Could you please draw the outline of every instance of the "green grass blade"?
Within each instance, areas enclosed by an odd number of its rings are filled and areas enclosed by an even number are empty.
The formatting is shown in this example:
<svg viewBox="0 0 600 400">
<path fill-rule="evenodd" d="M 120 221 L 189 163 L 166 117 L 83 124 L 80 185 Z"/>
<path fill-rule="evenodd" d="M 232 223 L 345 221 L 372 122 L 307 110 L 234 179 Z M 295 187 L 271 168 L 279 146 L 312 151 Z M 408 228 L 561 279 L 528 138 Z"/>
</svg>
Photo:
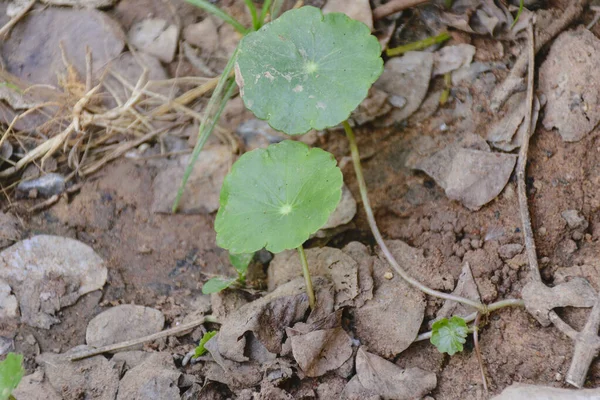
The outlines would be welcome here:
<svg viewBox="0 0 600 400">
<path fill-rule="evenodd" d="M 252 19 L 253 28 L 254 30 L 258 30 L 260 28 L 261 24 L 258 18 L 257 10 L 253 2 L 253 0 L 244 0 L 245 3 L 251 15 Z"/>
<path fill-rule="evenodd" d="M 235 86 L 235 80 L 229 77 L 234 65 L 238 50 L 236 49 L 225 68 L 209 102 L 205 110 L 204 116 L 199 129 L 198 139 L 190 160 L 186 168 L 182 182 L 178 190 L 177 195 L 172 208 L 174 214 L 177 210 L 186 185 L 198 157 L 208 138 L 216 125 L 225 106 L 233 93 Z M 212 116 L 214 108 L 219 103 L 217 111 Z"/>
<path fill-rule="evenodd" d="M 519 19 L 524 7 L 524 0 L 520 0 L 519 8 L 516 15 L 514 20 L 510 28 L 511 29 L 513 29 Z"/>
<path fill-rule="evenodd" d="M 234 18 L 219 8 L 215 6 L 206 0 L 186 0 L 187 2 L 196 6 L 212 14 L 233 26 L 238 32 L 244 35 L 251 31 L 245 27 L 238 21 Z"/>
<path fill-rule="evenodd" d="M 264 25 L 266 17 L 270 9 L 272 0 L 265 0 L 261 11 L 260 20 L 261 25 Z"/>
<path fill-rule="evenodd" d="M 435 44 L 441 43 L 451 38 L 450 33 L 445 32 L 435 36 L 429 37 L 425 39 L 400 46 L 391 49 L 387 49 L 386 52 L 387 56 L 390 57 L 401 55 L 409 51 L 413 51 L 425 49 Z"/>
</svg>

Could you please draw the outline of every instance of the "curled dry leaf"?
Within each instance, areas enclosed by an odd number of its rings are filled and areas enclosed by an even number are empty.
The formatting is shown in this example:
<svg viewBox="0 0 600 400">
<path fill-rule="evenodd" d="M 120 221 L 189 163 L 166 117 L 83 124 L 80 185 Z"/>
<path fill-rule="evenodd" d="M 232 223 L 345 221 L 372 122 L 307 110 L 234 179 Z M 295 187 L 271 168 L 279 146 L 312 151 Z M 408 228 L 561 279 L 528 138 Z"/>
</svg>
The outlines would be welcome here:
<svg viewBox="0 0 600 400">
<path fill-rule="evenodd" d="M 357 297 L 359 293 L 358 284 L 358 263 L 351 257 L 341 250 L 329 247 L 310 249 L 306 250 L 306 254 L 311 276 L 323 276 L 329 278 L 333 282 L 335 290 L 335 307 L 338 308 L 343 306 L 352 304 L 353 299 Z M 302 275 L 302 268 L 296 250 L 290 250 L 276 255 L 270 265 L 268 272 L 268 284 L 269 290 L 273 290 L 281 285 L 294 279 Z"/>
<path fill-rule="evenodd" d="M 218 346 L 223 357 L 240 362 L 249 361 L 245 353 L 247 332 L 253 332 L 256 337 L 270 353 L 280 353 L 286 327 L 289 327 L 303 319 L 309 307 L 303 278 L 298 278 L 280 286 L 274 291 L 265 296 L 245 305 L 233 312 L 229 316 L 223 323 L 219 334 L 216 338 L 218 342 Z M 320 291 L 327 289 L 330 284 L 327 280 L 321 277 L 313 277 L 313 283 L 318 300 Z"/>
<path fill-rule="evenodd" d="M 392 110 L 387 119 L 390 123 L 399 122 L 406 119 L 418 109 L 425 98 L 429 87 L 429 83 L 432 75 L 434 59 L 433 53 L 411 51 L 406 53 L 401 57 L 395 57 L 390 59 L 385 63 L 384 70 L 379 80 L 375 83 L 375 87 L 388 93 L 391 96 L 389 102 L 396 107 Z"/>
<path fill-rule="evenodd" d="M 511 151 L 519 147 L 527 130 L 524 120 L 526 112 L 526 96 L 524 92 L 519 92 L 510 97 L 503 108 L 503 112 L 500 114 L 500 118 L 492 125 L 487 135 L 487 139 L 494 147 L 504 151 Z M 541 106 L 539 99 L 534 95 L 534 100 L 531 123 L 531 134 L 534 133 Z"/>
<path fill-rule="evenodd" d="M 557 128 L 564 141 L 570 142 L 582 140 L 600 121 L 600 80 L 596 72 L 600 59 L 600 40 L 586 28 L 561 33 L 554 41 L 546 59 L 540 67 L 539 76 L 539 88 L 547 97 L 546 113 L 542 123 L 546 129 Z"/>
<path fill-rule="evenodd" d="M 403 369 L 392 363 L 374 354 L 367 352 L 361 347 L 358 351 L 356 358 L 356 367 L 357 375 L 361 385 L 371 393 L 380 395 L 383 399 L 396 400 L 406 400 L 420 398 L 435 388 L 437 384 L 436 374 L 417 368 L 411 368 Z"/>
<path fill-rule="evenodd" d="M 351 339 L 341 326 L 341 309 L 322 320 L 309 325 L 300 323 L 292 328 L 287 328 L 287 334 L 291 339 L 292 353 L 299 366 L 308 377 L 315 377 L 323 375 L 328 372 L 339 368 L 352 356 L 353 352 Z"/>
<path fill-rule="evenodd" d="M 553 309 L 559 307 L 592 307 L 596 300 L 597 294 L 587 281 L 582 278 L 575 278 L 568 282 L 560 284 L 554 287 L 549 287 L 541 282 L 533 281 L 527 284 L 523 289 L 521 293 L 523 299 L 527 310 L 542 326 L 548 326 L 552 323 L 549 318 L 549 312 Z"/>
<path fill-rule="evenodd" d="M 219 336 L 224 332 L 222 328 L 218 335 L 210 339 L 204 346 L 210 353 L 215 363 L 208 364 L 205 373 L 207 379 L 214 381 L 223 383 L 234 389 L 251 387 L 259 384 L 263 377 L 263 375 L 258 364 L 254 362 L 238 362 L 225 358 L 222 354 L 222 348 L 219 344 Z"/>
</svg>

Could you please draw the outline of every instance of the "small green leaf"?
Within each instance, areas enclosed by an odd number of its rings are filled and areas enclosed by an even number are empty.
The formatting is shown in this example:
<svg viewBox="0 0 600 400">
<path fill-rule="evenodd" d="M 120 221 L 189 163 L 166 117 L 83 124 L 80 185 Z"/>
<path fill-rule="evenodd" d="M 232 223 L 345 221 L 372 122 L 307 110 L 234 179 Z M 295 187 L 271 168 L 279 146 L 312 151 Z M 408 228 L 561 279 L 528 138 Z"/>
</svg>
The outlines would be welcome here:
<svg viewBox="0 0 600 400">
<path fill-rule="evenodd" d="M 196 347 L 194 356 L 192 356 L 192 358 L 196 358 L 201 356 L 205 354 L 208 351 L 204 346 L 208 341 L 218 333 L 217 331 L 207 331 L 203 336 L 199 342 L 199 345 Z"/>
<path fill-rule="evenodd" d="M 430 341 L 442 353 L 447 353 L 450 355 L 463 351 L 463 345 L 466 341 L 466 337 L 468 332 L 468 328 L 465 320 L 458 316 L 454 316 L 449 320 L 444 318 L 435 322 L 432 327 L 432 335 Z"/>
<path fill-rule="evenodd" d="M 239 254 L 229 254 L 230 261 L 233 266 L 241 277 L 245 277 L 248 267 L 254 256 L 254 253 L 243 253 Z"/>
<path fill-rule="evenodd" d="M 210 279 L 206 282 L 204 284 L 202 288 L 202 294 L 208 294 L 217 293 L 229 287 L 238 280 L 234 278 L 224 278 L 216 277 Z"/>
<path fill-rule="evenodd" d="M 246 35 L 240 43 L 236 69 L 236 79 L 245 104 L 258 118 L 266 120 L 274 128 L 289 134 L 302 134 L 312 129 L 319 130 L 337 125 L 348 118 L 351 113 L 367 95 L 369 89 L 383 71 L 380 45 L 367 26 L 340 13 L 323 14 L 318 8 L 307 6 L 283 14 L 257 31 Z"/>
<path fill-rule="evenodd" d="M 217 244 L 233 253 L 252 253 L 264 247 L 274 253 L 296 248 L 305 242 L 308 238 L 325 224 L 341 199 L 342 175 L 334 157 L 326 151 L 316 148 L 311 149 L 304 143 L 286 140 L 277 144 L 271 145 L 266 149 L 257 149 L 246 153 L 240 157 L 224 180 L 220 196 L 220 206 L 215 223 L 215 229 L 217 233 Z"/>
<path fill-rule="evenodd" d="M 8 353 L 4 361 L 0 362 L 0 400 L 8 400 L 13 390 L 17 387 L 25 372 L 22 365 L 23 361 L 23 356 L 15 353 Z"/>
</svg>

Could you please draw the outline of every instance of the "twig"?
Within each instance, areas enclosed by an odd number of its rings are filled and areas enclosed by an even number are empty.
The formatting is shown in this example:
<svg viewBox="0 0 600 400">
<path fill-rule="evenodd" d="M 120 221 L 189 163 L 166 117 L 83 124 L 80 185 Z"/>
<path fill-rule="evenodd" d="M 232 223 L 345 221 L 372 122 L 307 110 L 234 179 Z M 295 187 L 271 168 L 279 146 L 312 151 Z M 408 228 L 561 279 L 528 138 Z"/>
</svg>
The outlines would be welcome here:
<svg viewBox="0 0 600 400">
<path fill-rule="evenodd" d="M 414 6 L 427 2 L 429 0 L 392 0 L 378 7 L 373 10 L 373 19 L 378 20 L 395 13 Z"/>
<path fill-rule="evenodd" d="M 484 391 L 487 398 L 488 392 L 488 388 L 484 365 L 483 360 L 480 349 L 478 337 L 479 325 L 481 318 L 481 314 L 477 312 L 477 316 L 474 323 L 473 330 L 473 337 L 475 350 L 479 365 L 480 369 L 481 375 Z"/>
<path fill-rule="evenodd" d="M 528 206 L 525 180 L 528 151 L 531 133 L 531 125 L 534 90 L 533 84 L 535 67 L 534 60 L 535 55 L 534 46 L 535 41 L 532 24 L 530 23 L 527 29 L 529 45 L 529 58 L 528 85 L 526 101 L 527 110 L 523 124 L 525 124 L 526 131 L 520 148 L 517 165 L 518 197 L 519 208 L 523 229 L 524 241 L 532 278 L 541 282 L 541 277 L 538 264 L 536 249 Z"/>
<path fill-rule="evenodd" d="M 16 15 L 0 29 L 0 37 L 2 37 L 8 34 L 12 28 L 19 20 L 25 16 L 28 11 L 32 8 L 36 1 L 37 0 L 30 0 L 20 12 Z"/>
<path fill-rule="evenodd" d="M 537 258 L 535 243 L 531 226 L 531 221 L 527 204 L 525 177 L 527 154 L 531 133 L 531 119 L 533 103 L 533 83 L 535 50 L 533 28 L 531 22 L 527 28 L 529 45 L 528 58 L 529 69 L 528 73 L 527 110 L 525 120 L 527 131 L 522 140 L 517 169 L 519 207 L 523 228 L 524 240 L 531 273 L 530 278 L 532 282 L 542 284 Z M 598 337 L 598 331 L 600 327 L 600 297 L 599 295 L 582 332 L 577 332 L 562 320 L 552 309 L 549 313 L 549 318 L 555 327 L 575 341 L 575 349 L 566 381 L 570 384 L 578 388 L 582 387 L 592 362 L 600 350 L 600 337 Z"/>
<path fill-rule="evenodd" d="M 492 97 L 491 109 L 496 112 L 512 94 L 519 89 L 522 84 L 522 76 L 527 70 L 529 56 L 527 51 L 523 51 L 519 56 L 508 76 L 496 89 Z M 585 6 L 590 0 L 576 0 L 569 4 L 562 14 L 548 27 L 544 30 L 538 31 L 536 35 L 535 48 L 535 54 L 553 38 L 561 32 L 577 18 L 583 11 Z"/>
<path fill-rule="evenodd" d="M 205 323 L 221 323 L 213 316 L 205 316 L 200 319 L 184 324 L 154 334 L 139 338 L 115 344 L 109 345 L 94 349 L 81 352 L 68 356 L 68 361 L 75 361 L 109 352 L 116 352 L 141 344 L 181 333 L 194 328 Z"/>
</svg>

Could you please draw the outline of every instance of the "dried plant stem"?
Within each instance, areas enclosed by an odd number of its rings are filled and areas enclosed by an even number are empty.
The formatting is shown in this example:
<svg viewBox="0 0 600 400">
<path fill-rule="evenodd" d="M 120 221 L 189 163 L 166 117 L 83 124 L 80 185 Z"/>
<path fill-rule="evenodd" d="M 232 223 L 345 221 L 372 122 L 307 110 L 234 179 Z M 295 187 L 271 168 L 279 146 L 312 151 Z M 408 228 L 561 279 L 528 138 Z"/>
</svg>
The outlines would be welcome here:
<svg viewBox="0 0 600 400">
<path fill-rule="evenodd" d="M 395 13 L 414 6 L 427 2 L 429 0 L 392 0 L 378 7 L 373 10 L 373 19 L 378 20 Z"/>
<path fill-rule="evenodd" d="M 474 324 L 473 329 L 473 334 L 474 346 L 480 369 L 481 375 L 484 391 L 487 398 L 488 392 L 488 388 L 484 365 L 479 344 L 479 326 L 481 319 L 481 314 L 477 313 Z"/>
<path fill-rule="evenodd" d="M 30 0 L 24 7 L 22 10 L 3 26 L 0 30 L 0 37 L 2 37 L 8 34 L 12 28 L 20 19 L 24 17 L 27 13 L 33 6 L 36 2 L 36 0 Z"/>
<path fill-rule="evenodd" d="M 343 125 L 350 145 L 351 154 L 360 193 L 364 208 L 370 228 L 377 243 L 380 247 L 385 257 L 394 270 L 407 282 L 423 292 L 432 296 L 461 303 L 473 307 L 483 313 L 487 314 L 487 307 L 480 302 L 461 297 L 431 289 L 409 276 L 407 272 L 400 266 L 385 243 L 376 223 L 375 219 L 368 197 L 368 193 L 365 181 L 362 172 L 362 168 L 360 162 L 360 157 L 353 130 L 347 121 L 343 121 Z"/>
<path fill-rule="evenodd" d="M 131 340 L 94 349 L 81 352 L 68 356 L 68 361 L 75 361 L 87 358 L 109 352 L 116 352 L 141 344 L 166 337 L 176 335 L 197 327 L 205 323 L 220 323 L 216 317 L 208 315 L 197 320 L 168 329 L 154 334 Z"/>
<path fill-rule="evenodd" d="M 310 274 L 307 260 L 305 252 L 301 244 L 297 249 L 301 261 L 302 267 L 302 271 L 305 279 L 306 289 L 311 309 L 315 309 L 316 302 Z"/>
</svg>

